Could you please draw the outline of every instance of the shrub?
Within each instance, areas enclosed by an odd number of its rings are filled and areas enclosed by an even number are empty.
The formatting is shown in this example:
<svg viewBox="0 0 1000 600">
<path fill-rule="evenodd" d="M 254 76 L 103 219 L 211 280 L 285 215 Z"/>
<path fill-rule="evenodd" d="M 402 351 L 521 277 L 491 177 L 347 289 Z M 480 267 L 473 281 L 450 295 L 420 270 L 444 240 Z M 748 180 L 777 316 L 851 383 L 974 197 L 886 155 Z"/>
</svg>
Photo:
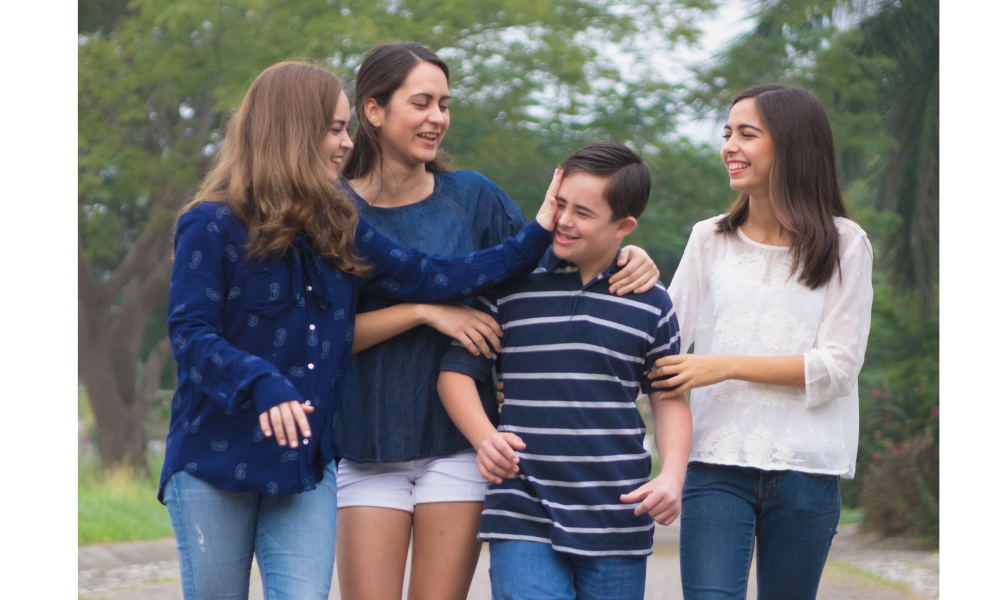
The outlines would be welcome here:
<svg viewBox="0 0 1000 600">
<path fill-rule="evenodd" d="M 864 510 L 864 518 L 861 525 L 863 531 L 873 532 L 883 536 L 908 535 L 922 537 L 937 545 L 939 533 L 939 444 L 928 427 L 920 434 L 909 440 L 897 441 L 882 439 L 884 450 L 873 454 L 868 473 L 865 478 L 859 501 Z"/>
</svg>

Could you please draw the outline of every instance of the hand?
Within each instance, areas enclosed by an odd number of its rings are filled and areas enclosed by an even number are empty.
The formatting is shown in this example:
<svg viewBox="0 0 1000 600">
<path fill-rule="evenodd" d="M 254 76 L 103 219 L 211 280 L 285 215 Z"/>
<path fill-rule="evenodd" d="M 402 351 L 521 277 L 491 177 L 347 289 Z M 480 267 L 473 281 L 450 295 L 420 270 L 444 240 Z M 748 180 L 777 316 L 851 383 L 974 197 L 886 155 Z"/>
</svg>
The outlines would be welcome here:
<svg viewBox="0 0 1000 600">
<path fill-rule="evenodd" d="M 266 437 L 271 437 L 273 433 L 280 447 L 288 444 L 292 448 L 298 448 L 298 435 L 296 429 L 296 424 L 303 438 L 311 437 L 311 431 L 306 414 L 311 413 L 316 409 L 312 406 L 307 406 L 296 400 L 291 400 L 280 404 L 259 415 L 259 420 L 262 431 Z"/>
<path fill-rule="evenodd" d="M 502 380 L 496 383 L 495 386 L 496 398 L 498 405 L 502 405 L 504 401 L 504 396 L 503 391 L 504 385 Z"/>
<path fill-rule="evenodd" d="M 501 344 L 500 338 L 503 334 L 502 329 L 491 316 L 483 312 L 464 305 L 437 304 L 420 305 L 422 322 L 458 341 L 474 356 L 479 356 L 481 351 L 487 358 L 492 358 L 490 346 L 500 352 Z"/>
<path fill-rule="evenodd" d="M 538 223 L 550 232 L 554 230 L 557 207 L 556 197 L 560 186 L 563 174 L 562 169 L 556 168 L 542 204 L 535 218 Z"/>
<path fill-rule="evenodd" d="M 629 246 L 622 248 L 617 261 L 618 266 L 625 266 L 609 279 L 609 292 L 621 296 L 629 292 L 644 293 L 653 288 L 659 278 L 660 272 L 654 262 L 644 250 L 636 246 Z"/>
<path fill-rule="evenodd" d="M 675 398 L 694 388 L 711 385 L 729 379 L 728 370 L 730 363 L 724 355 L 705 355 L 683 354 L 664 356 L 654 362 L 655 368 L 650 371 L 649 376 L 652 380 L 667 375 L 673 375 L 670 379 L 652 382 L 652 387 L 663 388 L 677 386 L 674 390 L 667 392 L 665 398 Z"/>
<path fill-rule="evenodd" d="M 477 455 L 477 466 L 482 477 L 494 484 L 502 483 L 501 477 L 508 478 L 514 477 L 519 470 L 517 464 L 519 460 L 513 449 L 522 450 L 526 448 L 525 443 L 516 435 L 512 433 L 495 431 L 480 442 Z"/>
<path fill-rule="evenodd" d="M 665 526 L 673 522 L 680 513 L 683 484 L 683 475 L 678 479 L 662 472 L 660 475 L 630 493 L 621 495 L 620 498 L 623 503 L 633 503 L 641 501 L 640 505 L 635 509 L 634 514 L 638 516 L 648 512 L 655 522 Z"/>
</svg>

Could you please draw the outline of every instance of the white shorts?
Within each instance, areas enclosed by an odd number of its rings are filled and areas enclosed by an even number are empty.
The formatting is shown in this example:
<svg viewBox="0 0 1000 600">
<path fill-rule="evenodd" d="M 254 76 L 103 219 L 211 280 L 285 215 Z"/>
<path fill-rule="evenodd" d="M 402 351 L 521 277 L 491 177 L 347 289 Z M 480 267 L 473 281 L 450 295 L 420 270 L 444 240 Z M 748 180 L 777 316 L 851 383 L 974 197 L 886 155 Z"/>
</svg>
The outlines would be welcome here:
<svg viewBox="0 0 1000 600">
<path fill-rule="evenodd" d="M 340 462 L 337 473 L 337 508 L 360 506 L 388 508 L 412 512 L 416 504 L 440 502 L 483 502 L 488 484 L 479 473 L 476 464 L 476 452 L 470 449 L 450 456 L 391 463 L 357 463 L 344 458 Z"/>
</svg>

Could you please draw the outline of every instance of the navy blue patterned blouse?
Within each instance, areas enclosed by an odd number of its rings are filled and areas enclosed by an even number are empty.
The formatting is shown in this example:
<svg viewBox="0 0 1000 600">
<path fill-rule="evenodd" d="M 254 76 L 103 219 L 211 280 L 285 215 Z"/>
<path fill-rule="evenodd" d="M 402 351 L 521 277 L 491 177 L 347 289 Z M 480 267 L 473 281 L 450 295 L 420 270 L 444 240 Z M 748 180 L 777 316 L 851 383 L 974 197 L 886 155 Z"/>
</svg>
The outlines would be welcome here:
<svg viewBox="0 0 1000 600">
<path fill-rule="evenodd" d="M 471 296 L 492 290 L 499 281 L 529 273 L 549 244 L 550 234 L 536 222 L 494 248 L 448 259 L 402 248 L 379 234 L 362 220 L 358 225 L 355 250 L 374 267 L 367 280 L 348 275 L 319 259 L 305 238 L 297 238 L 283 257 L 248 261 L 245 254 L 246 229 L 223 204 L 208 202 L 180 216 L 174 241 L 175 257 L 168 302 L 168 326 L 178 370 L 178 387 L 172 402 L 171 419 L 158 497 L 162 503 L 164 483 L 181 469 L 224 490 L 276 494 L 288 494 L 314 489 L 325 464 L 340 456 L 332 429 L 352 344 L 356 300 L 360 289 L 416 302 L 432 302 Z M 296 449 L 279 446 L 273 438 L 265 438 L 259 426 L 259 414 L 287 400 L 300 400 L 316 408 L 308 417 L 313 435 Z"/>
</svg>

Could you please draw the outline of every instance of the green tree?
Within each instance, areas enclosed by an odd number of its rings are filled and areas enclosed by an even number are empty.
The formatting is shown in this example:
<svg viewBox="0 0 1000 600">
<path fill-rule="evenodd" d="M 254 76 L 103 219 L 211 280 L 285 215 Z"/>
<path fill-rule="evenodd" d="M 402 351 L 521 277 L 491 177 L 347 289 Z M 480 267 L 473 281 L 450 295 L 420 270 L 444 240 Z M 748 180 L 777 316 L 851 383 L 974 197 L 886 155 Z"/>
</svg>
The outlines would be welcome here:
<svg viewBox="0 0 1000 600">
<path fill-rule="evenodd" d="M 647 75 L 627 81 L 597 53 L 595 42 L 632 47 L 640 35 L 668 46 L 696 39 L 696 17 L 715 8 L 713 0 L 678 0 L 667 5 L 649 0 L 610 3 L 573 0 L 327 0 L 133 0 L 126 5 L 112 0 L 81 4 L 79 60 L 79 369 L 94 411 L 100 451 L 105 465 L 123 463 L 145 469 L 145 437 L 143 424 L 164 366 L 170 361 L 170 343 L 158 318 L 169 282 L 172 226 L 177 209 L 194 194 L 223 136 L 226 121 L 256 74 L 277 61 L 297 57 L 326 62 L 335 73 L 351 75 L 367 49 L 383 41 L 413 40 L 440 52 L 453 68 L 454 122 L 445 144 L 464 166 L 484 170 L 516 198 L 540 199 L 548 173 L 567 143 L 617 133 L 616 109 L 592 116 L 595 106 L 614 101 L 631 120 L 636 143 L 655 138 L 670 128 L 670 119 L 658 116 L 672 92 Z M 632 103 L 645 113 L 632 115 Z"/>
</svg>

